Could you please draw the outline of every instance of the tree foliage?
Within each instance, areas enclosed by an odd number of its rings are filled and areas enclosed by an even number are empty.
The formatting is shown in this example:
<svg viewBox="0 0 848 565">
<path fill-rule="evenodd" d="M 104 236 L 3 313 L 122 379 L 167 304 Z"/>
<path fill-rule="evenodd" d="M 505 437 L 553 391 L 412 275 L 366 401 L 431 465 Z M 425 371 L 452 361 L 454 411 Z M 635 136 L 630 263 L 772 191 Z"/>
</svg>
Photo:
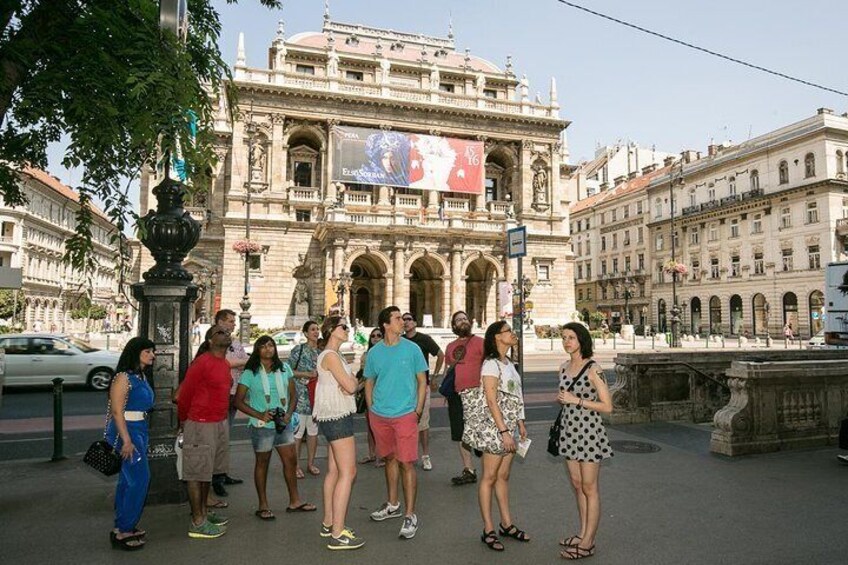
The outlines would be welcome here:
<svg viewBox="0 0 848 565">
<path fill-rule="evenodd" d="M 5 0 L 0 5 L 0 192 L 8 205 L 23 205 L 24 201 L 15 171 L 27 165 L 47 169 L 47 144 L 59 141 L 64 133 L 70 141 L 61 164 L 67 168 L 82 167 L 84 172 L 78 189 L 82 206 L 77 216 L 77 233 L 66 245 L 66 258 L 75 268 L 89 270 L 93 265 L 91 252 L 91 198 L 97 197 L 118 229 L 116 237 L 121 236 L 128 221 L 135 220 L 125 181 L 137 177 L 141 167 L 156 157 L 158 150 L 173 152 L 178 141 L 195 186 L 204 189 L 203 173 L 214 163 L 212 122 L 214 98 L 220 95 L 231 74 L 217 47 L 222 24 L 211 0 L 189 0 L 189 31 L 185 46 L 170 32 L 160 32 L 157 0 Z M 189 108 L 199 117 L 196 143 L 192 145 L 184 117 Z M 280 7 L 280 0 L 258 0 L 267 7 Z"/>
<path fill-rule="evenodd" d="M 23 315 L 25 307 L 24 293 L 20 291 L 16 292 L 14 290 L 6 289 L 0 289 L 0 318 L 5 319 L 11 319 L 15 315 L 20 319 Z M 17 295 L 17 307 L 15 307 L 14 295 Z"/>
<path fill-rule="evenodd" d="M 75 320 L 82 319 L 100 320 L 105 318 L 107 316 L 107 312 L 106 308 L 98 304 L 93 304 L 87 295 L 82 295 L 75 306 L 70 312 L 71 318 Z"/>
</svg>

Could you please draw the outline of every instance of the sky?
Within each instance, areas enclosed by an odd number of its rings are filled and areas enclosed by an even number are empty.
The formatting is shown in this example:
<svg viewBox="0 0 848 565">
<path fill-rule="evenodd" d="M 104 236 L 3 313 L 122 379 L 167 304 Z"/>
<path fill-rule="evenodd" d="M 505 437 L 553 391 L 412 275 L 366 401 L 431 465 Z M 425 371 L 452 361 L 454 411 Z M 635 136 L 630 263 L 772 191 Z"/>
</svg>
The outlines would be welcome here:
<svg viewBox="0 0 848 565">
<path fill-rule="evenodd" d="M 633 30 L 564 5 L 557 0 L 432 0 L 413 2 L 379 0 L 330 0 L 331 17 L 335 21 L 445 37 L 452 19 L 457 51 L 467 49 L 503 68 L 508 53 L 512 55 L 515 74 L 528 76 L 532 95 L 538 91 L 547 102 L 551 76 L 556 78 L 562 117 L 572 122 L 567 130 L 571 164 L 592 158 L 596 146 L 628 141 L 670 152 L 692 149 L 705 151 L 710 141 L 738 143 L 811 116 L 822 106 L 841 114 L 848 111 L 848 98 L 752 70 Z M 835 0 L 743 0 L 714 0 L 708 2 L 657 0 L 573 0 L 577 4 L 690 43 L 837 90 L 848 92 L 848 74 L 845 70 L 844 6 Z M 226 60 L 235 63 L 238 32 L 244 32 L 248 66 L 267 68 L 267 51 L 280 19 L 284 20 L 287 37 L 303 31 L 320 31 L 323 22 L 324 0 L 285 1 L 282 10 L 268 10 L 255 0 L 242 0 L 234 6 L 215 0 L 222 22 L 220 46 Z M 51 152 L 51 172 L 70 184 L 80 176 L 63 170 L 59 164 L 61 150 Z"/>
</svg>

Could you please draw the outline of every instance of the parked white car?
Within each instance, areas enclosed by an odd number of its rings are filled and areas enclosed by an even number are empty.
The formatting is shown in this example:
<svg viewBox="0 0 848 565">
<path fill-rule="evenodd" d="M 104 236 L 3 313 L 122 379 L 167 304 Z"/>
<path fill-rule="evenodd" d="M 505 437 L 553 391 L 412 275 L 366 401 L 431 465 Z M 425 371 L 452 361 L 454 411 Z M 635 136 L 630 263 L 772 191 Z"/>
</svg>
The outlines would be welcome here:
<svg viewBox="0 0 848 565">
<path fill-rule="evenodd" d="M 810 339 L 807 344 L 807 349 L 825 349 L 824 330 L 822 330 Z"/>
<path fill-rule="evenodd" d="M 33 333 L 31 334 L 7 334 L 0 336 L 0 348 L 5 349 L 5 386 L 49 385 L 57 377 L 64 378 L 64 384 L 86 384 L 96 390 L 107 390 L 121 354 L 116 352 L 100 350 L 92 347 L 87 343 L 72 337 L 63 335 Z"/>
</svg>

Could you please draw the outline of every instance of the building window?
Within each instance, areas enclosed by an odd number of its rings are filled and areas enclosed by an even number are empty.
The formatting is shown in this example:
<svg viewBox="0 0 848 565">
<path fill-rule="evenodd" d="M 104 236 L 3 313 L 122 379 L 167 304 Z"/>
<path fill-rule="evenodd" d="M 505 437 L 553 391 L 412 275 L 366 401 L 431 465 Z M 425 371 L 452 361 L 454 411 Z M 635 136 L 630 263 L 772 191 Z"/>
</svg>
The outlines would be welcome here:
<svg viewBox="0 0 848 565">
<path fill-rule="evenodd" d="M 312 163 L 303 161 L 296 161 L 294 164 L 294 185 L 300 187 L 312 187 Z"/>
<path fill-rule="evenodd" d="M 720 267 L 718 258 L 711 258 L 711 270 L 710 274 L 712 279 L 718 279 L 720 275 Z"/>
<path fill-rule="evenodd" d="M 782 249 L 782 265 L 783 271 L 789 272 L 793 270 L 793 251 L 790 247 L 789 249 Z"/>
<path fill-rule="evenodd" d="M 604 225 L 606 222 L 606 214 L 607 213 L 603 212 L 600 215 L 600 225 Z"/>
<path fill-rule="evenodd" d="M 345 72 L 345 79 L 353 81 L 358 81 L 363 82 L 364 78 L 363 72 L 357 71 L 351 71 L 349 70 Z"/>
<path fill-rule="evenodd" d="M 611 222 L 613 222 L 617 221 L 617 211 L 616 209 L 612 209 L 611 212 Z"/>
<path fill-rule="evenodd" d="M 629 230 L 625 230 L 624 232 L 623 243 L 624 246 L 629 246 L 630 244 L 630 235 Z"/>
<path fill-rule="evenodd" d="M 664 245 L 664 234 L 657 234 L 655 242 L 655 250 L 660 251 L 663 249 Z"/>
<path fill-rule="evenodd" d="M 489 202 L 497 200 L 497 179 L 487 177 L 485 180 L 485 194 L 486 202 Z M 578 223 L 578 230 L 579 228 L 579 221 Z"/>
<path fill-rule="evenodd" d="M 713 182 L 712 184 L 711 182 L 708 187 L 708 201 L 713 203 L 716 199 L 716 193 Z"/>
<path fill-rule="evenodd" d="M 586 276 L 587 280 L 591 280 L 592 276 L 592 267 L 591 263 L 587 263 L 586 266 Z"/>
<path fill-rule="evenodd" d="M 644 243 L 643 232 L 643 231 L 642 227 L 638 227 L 637 230 L 637 243 L 641 244 Z"/>
<path fill-rule="evenodd" d="M 601 269 L 601 274 L 602 276 L 607 274 L 607 267 L 606 260 L 601 260 L 601 265 L 600 263 Z"/>
<path fill-rule="evenodd" d="M 601 294 L 602 300 L 606 300 L 607 298 L 607 291 L 606 287 L 602 287 L 601 292 L 602 290 Z"/>
<path fill-rule="evenodd" d="M 752 219 L 752 229 L 751 234 L 758 234 L 762 233 L 762 214 L 755 214 Z"/>
<path fill-rule="evenodd" d="M 788 184 L 789 180 L 789 169 L 787 161 L 784 160 L 779 163 L 779 184 Z"/>
<path fill-rule="evenodd" d="M 586 254 L 589 255 L 591 254 L 591 240 L 587 240 L 586 243 Z"/>
<path fill-rule="evenodd" d="M 818 215 L 817 202 L 813 201 L 806 203 L 806 221 L 808 224 L 815 223 L 819 222 Z"/>
<path fill-rule="evenodd" d="M 737 192 L 736 189 L 736 179 L 734 176 L 730 176 L 728 181 L 729 187 L 729 195 L 731 196 L 735 196 Z"/>
<path fill-rule="evenodd" d="M 586 289 L 586 300 L 588 301 L 592 300 L 592 293 L 591 289 Z"/>
<path fill-rule="evenodd" d="M 661 199 L 657 198 L 655 201 L 655 219 L 658 219 L 662 218 L 662 214 L 663 212 L 662 207 L 662 203 Z"/>
<path fill-rule="evenodd" d="M 697 227 L 692 227 L 689 234 L 689 239 L 690 245 L 697 245 L 700 243 L 699 230 Z"/>
<path fill-rule="evenodd" d="M 581 231 L 582 220 L 578 220 L 577 225 L 577 230 L 578 232 Z"/>
<path fill-rule="evenodd" d="M 843 199 L 842 204 L 842 218 L 848 218 L 848 199 Z"/>
<path fill-rule="evenodd" d="M 605 251 L 606 249 L 606 238 L 607 237 L 603 236 L 601 238 L 601 251 Z"/>
<path fill-rule="evenodd" d="M 781 215 L 780 224 L 782 229 L 791 227 L 791 211 L 790 207 L 785 207 L 781 209 Z"/>
<path fill-rule="evenodd" d="M 696 206 L 696 193 L 694 188 L 690 190 L 689 195 L 689 206 L 692 207 Z"/>
<path fill-rule="evenodd" d="M 456 92 L 455 91 L 455 85 L 451 83 L 441 82 L 439 84 L 439 90 L 443 92 L 452 93 Z"/>
<path fill-rule="evenodd" d="M 739 220 L 735 218 L 731 220 L 730 227 L 730 237 L 733 238 L 738 238 L 739 236 Z"/>
<path fill-rule="evenodd" d="M 754 275 L 764 275 L 764 267 L 763 252 L 754 252 Z"/>
<path fill-rule="evenodd" d="M 716 224 L 710 224 L 709 228 L 708 237 L 708 241 L 713 242 L 718 240 L 718 229 Z"/>
<path fill-rule="evenodd" d="M 583 278 L 583 268 L 582 264 L 577 266 L 577 279 L 579 280 Z"/>
<path fill-rule="evenodd" d="M 692 280 L 696 280 L 700 278 L 700 263 L 697 259 L 692 261 L 691 276 Z"/>
<path fill-rule="evenodd" d="M 582 289 L 578 289 L 578 301 L 583 301 L 583 291 Z"/>
<path fill-rule="evenodd" d="M 679 232 L 675 231 L 672 234 L 672 246 L 676 248 L 680 247 L 679 236 Z"/>
<path fill-rule="evenodd" d="M 248 257 L 249 270 L 253 272 L 261 272 L 261 266 L 262 260 L 261 262 L 262 254 L 250 254 Z"/>
<path fill-rule="evenodd" d="M 836 150 L 836 172 L 841 175 L 845 173 L 845 165 L 843 159 L 843 152 L 840 150 Z"/>
<path fill-rule="evenodd" d="M 741 273 L 740 268 L 740 259 L 739 255 L 732 255 L 731 258 L 731 277 L 739 277 Z"/>
<path fill-rule="evenodd" d="M 582 256 L 582 243 L 583 242 L 579 241 L 577 243 L 577 254 L 578 256 Z"/>
<path fill-rule="evenodd" d="M 641 201 L 637 201 L 636 206 L 637 204 L 637 215 L 641 215 L 643 212 L 643 202 Z"/>
<path fill-rule="evenodd" d="M 665 282 L 665 272 L 662 263 L 657 263 L 656 268 L 656 276 L 657 282 L 661 284 Z"/>
<path fill-rule="evenodd" d="M 483 95 L 485 98 L 496 99 L 497 97 L 497 91 L 492 89 L 484 89 L 483 91 Z"/>
<path fill-rule="evenodd" d="M 631 258 L 629 255 L 625 257 L 625 272 L 630 272 L 631 270 Z"/>
<path fill-rule="evenodd" d="M 550 265 L 546 264 L 538 264 L 537 267 L 537 281 L 550 281 Z"/>
<path fill-rule="evenodd" d="M 612 270 L 613 274 L 617 274 L 619 272 L 618 265 L 618 258 L 613 258 L 612 261 Z"/>
<path fill-rule="evenodd" d="M 812 270 L 818 270 L 821 268 L 820 253 L 820 249 L 818 245 L 812 245 L 808 247 L 808 251 L 809 267 Z"/>
<path fill-rule="evenodd" d="M 637 268 L 639 271 L 643 271 L 645 267 L 645 258 L 644 254 L 638 254 L 637 257 Z"/>
<path fill-rule="evenodd" d="M 585 222 L 585 229 L 590 229 L 590 220 L 588 217 Z"/>
<path fill-rule="evenodd" d="M 295 211 L 295 217 L 296 221 L 301 222 L 311 222 L 311 211 L 307 210 L 301 210 L 299 209 Z"/>
<path fill-rule="evenodd" d="M 630 214 L 629 211 L 629 205 L 623 207 L 623 216 L 626 220 L 627 217 L 628 219 Z"/>
<path fill-rule="evenodd" d="M 618 241 L 617 234 L 613 233 L 615 234 L 612 234 L 612 249 L 617 249 L 618 245 Z"/>
<path fill-rule="evenodd" d="M 810 178 L 815 176 L 815 157 L 813 153 L 808 153 L 805 157 L 805 178 Z"/>
<path fill-rule="evenodd" d="M 758 171 L 755 169 L 751 171 L 750 178 L 750 190 L 757 190 L 760 188 L 759 175 Z"/>
<path fill-rule="evenodd" d="M 295 72 L 299 74 L 315 75 L 315 66 L 310 65 L 297 64 L 295 68 Z"/>
</svg>

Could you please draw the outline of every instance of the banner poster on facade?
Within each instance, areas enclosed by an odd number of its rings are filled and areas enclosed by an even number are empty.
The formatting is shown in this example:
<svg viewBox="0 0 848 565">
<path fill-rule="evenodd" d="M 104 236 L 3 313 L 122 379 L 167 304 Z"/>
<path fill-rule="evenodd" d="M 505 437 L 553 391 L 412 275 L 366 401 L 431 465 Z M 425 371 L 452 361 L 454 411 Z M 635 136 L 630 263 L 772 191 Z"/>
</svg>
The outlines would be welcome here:
<svg viewBox="0 0 848 565">
<path fill-rule="evenodd" d="M 483 142 L 427 135 L 363 128 L 338 126 L 333 129 L 333 182 L 354 183 L 476 194 L 482 194 L 484 174 Z"/>
</svg>

